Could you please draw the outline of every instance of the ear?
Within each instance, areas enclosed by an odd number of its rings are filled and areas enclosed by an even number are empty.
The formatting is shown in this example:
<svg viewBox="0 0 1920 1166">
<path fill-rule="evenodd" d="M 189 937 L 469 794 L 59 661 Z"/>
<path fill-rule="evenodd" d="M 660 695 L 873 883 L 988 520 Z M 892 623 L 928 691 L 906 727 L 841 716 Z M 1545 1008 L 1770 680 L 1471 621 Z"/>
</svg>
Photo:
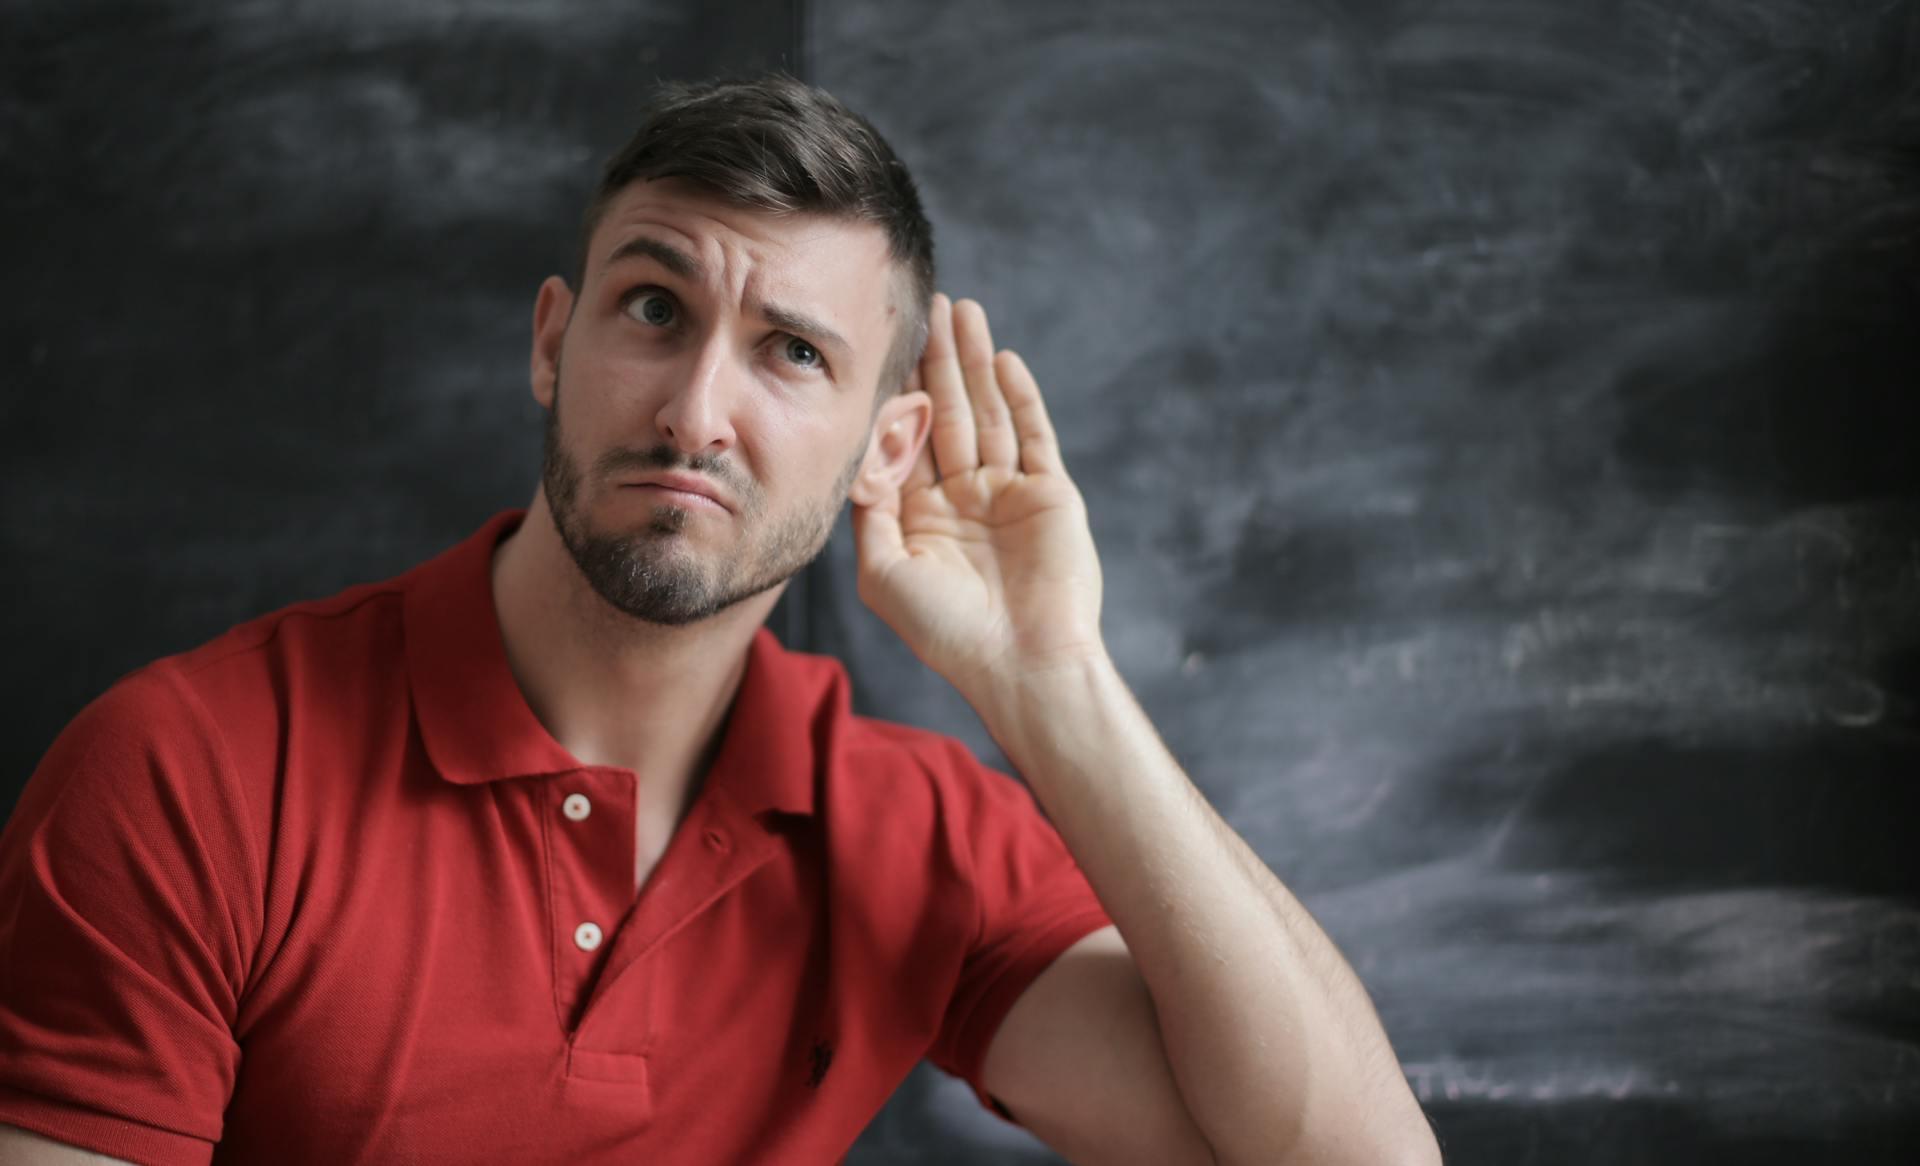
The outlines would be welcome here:
<svg viewBox="0 0 1920 1166">
<path fill-rule="evenodd" d="M 923 390 L 904 391 L 884 403 L 875 416 L 874 427 L 862 465 L 849 490 L 848 496 L 856 506 L 870 506 L 894 495 L 912 472 L 930 431 L 932 413 L 931 398 Z"/>
<path fill-rule="evenodd" d="M 530 366 L 532 394 L 543 408 L 552 409 L 562 345 L 573 304 L 573 295 L 564 280 L 557 276 L 549 276 L 541 285 L 537 294 L 533 317 L 533 339 Z"/>
</svg>

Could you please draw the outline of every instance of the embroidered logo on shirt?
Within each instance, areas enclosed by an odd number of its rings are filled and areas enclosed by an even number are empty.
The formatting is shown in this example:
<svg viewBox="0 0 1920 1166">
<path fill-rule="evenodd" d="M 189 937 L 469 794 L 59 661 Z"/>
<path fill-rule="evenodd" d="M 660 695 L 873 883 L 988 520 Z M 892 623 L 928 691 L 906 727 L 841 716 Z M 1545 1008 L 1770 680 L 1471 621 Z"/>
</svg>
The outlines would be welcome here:
<svg viewBox="0 0 1920 1166">
<path fill-rule="evenodd" d="M 818 1088 L 830 1068 L 834 1053 L 834 1046 L 823 1039 L 816 1039 L 810 1053 L 811 1070 L 807 1085 L 812 1088 Z"/>
</svg>

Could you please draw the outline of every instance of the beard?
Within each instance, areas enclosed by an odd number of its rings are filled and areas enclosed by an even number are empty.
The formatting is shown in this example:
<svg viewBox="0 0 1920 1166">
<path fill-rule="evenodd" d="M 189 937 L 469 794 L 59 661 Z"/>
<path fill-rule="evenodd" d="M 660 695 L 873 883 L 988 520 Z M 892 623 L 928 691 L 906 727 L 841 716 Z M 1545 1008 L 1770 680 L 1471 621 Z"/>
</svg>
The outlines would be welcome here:
<svg viewBox="0 0 1920 1166">
<path fill-rule="evenodd" d="M 545 422 L 542 485 L 559 537 L 587 582 L 603 600 L 634 619 L 667 626 L 684 626 L 707 619 L 735 604 L 785 582 L 817 558 L 824 548 L 866 451 L 866 441 L 847 464 L 829 494 L 817 504 L 803 502 L 784 515 L 767 515 L 764 494 L 739 474 L 730 463 L 710 458 L 687 458 L 663 443 L 646 450 L 614 448 L 594 462 L 595 477 L 604 479 L 620 471 L 673 470 L 703 474 L 725 485 L 733 496 L 735 509 L 729 516 L 740 536 L 731 551 L 702 560 L 683 533 L 695 516 L 686 508 L 669 504 L 656 505 L 644 528 L 612 534 L 592 529 L 580 510 L 584 473 L 559 438 L 561 388 L 557 369 L 554 402 Z"/>
</svg>

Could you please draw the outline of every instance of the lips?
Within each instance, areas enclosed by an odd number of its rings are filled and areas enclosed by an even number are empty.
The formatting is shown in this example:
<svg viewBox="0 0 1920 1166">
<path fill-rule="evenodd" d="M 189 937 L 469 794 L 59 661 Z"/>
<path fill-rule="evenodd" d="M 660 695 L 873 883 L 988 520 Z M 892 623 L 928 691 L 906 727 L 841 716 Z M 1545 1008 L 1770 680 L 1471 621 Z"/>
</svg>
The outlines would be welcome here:
<svg viewBox="0 0 1920 1166">
<path fill-rule="evenodd" d="M 625 488 L 646 488 L 661 495 L 664 500 L 673 500 L 697 505 L 704 501 L 725 510 L 732 510 L 731 506 L 720 490 L 705 479 L 693 475 L 673 473 L 653 473 L 621 483 Z"/>
</svg>

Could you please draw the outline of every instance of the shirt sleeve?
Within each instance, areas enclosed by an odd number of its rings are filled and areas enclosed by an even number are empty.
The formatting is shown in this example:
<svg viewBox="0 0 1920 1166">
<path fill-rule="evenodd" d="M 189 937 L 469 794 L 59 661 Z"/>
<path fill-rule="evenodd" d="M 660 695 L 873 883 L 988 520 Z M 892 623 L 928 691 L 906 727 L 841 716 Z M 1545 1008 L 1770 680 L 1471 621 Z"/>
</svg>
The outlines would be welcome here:
<svg viewBox="0 0 1920 1166">
<path fill-rule="evenodd" d="M 956 747 L 963 795 L 951 819 L 964 868 L 971 871 L 971 888 L 977 904 L 976 929 L 938 1035 L 926 1058 L 939 1069 L 967 1082 L 984 1108 L 1012 1124 L 1020 1123 L 986 1091 L 981 1075 L 986 1052 L 1003 1019 L 1029 985 L 1069 946 L 1112 922 L 1054 827 L 1044 816 L 1029 790 L 1010 776 L 980 765 L 964 748 Z"/>
<path fill-rule="evenodd" d="M 90 705 L 62 732 L 30 779 L 0 838 L 0 1121 L 112 1157 L 164 1166 L 209 1161 L 240 1062 L 232 1027 L 260 921 L 247 819 L 216 729 L 181 677 L 156 664 L 128 676 Z"/>
</svg>

